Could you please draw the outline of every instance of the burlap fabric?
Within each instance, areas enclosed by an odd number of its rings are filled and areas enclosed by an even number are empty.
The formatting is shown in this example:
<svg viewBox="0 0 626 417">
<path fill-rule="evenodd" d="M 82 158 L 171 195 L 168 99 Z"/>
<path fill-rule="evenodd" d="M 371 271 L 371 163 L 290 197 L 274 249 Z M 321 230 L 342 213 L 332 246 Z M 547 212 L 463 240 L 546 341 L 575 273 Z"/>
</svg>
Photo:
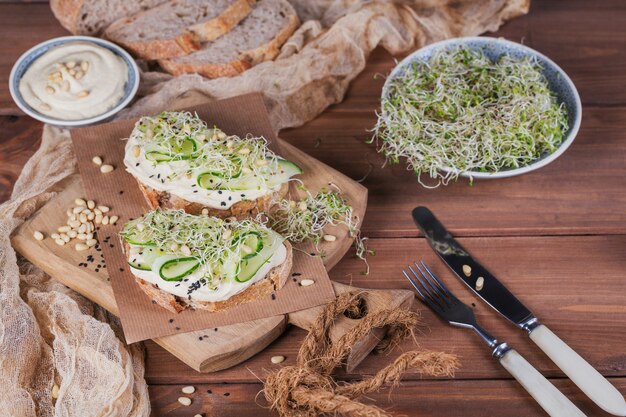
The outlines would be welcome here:
<svg viewBox="0 0 626 417">
<path fill-rule="evenodd" d="M 150 412 L 147 390 L 143 377 L 143 358 L 140 346 L 127 346 L 123 341 L 118 322 L 100 308 L 52 279 L 15 254 L 8 239 L 13 230 L 47 201 L 62 184 L 62 180 L 76 171 L 68 132 L 45 126 L 40 149 L 26 165 L 14 188 L 11 199 L 0 206 L 0 413 L 4 416 L 26 417 L 43 416 L 148 416 Z M 191 74 L 175 78 L 157 72 L 144 72 L 139 101 L 121 115 L 125 117 L 154 113 L 175 105 L 182 106 L 257 91 L 263 92 L 275 130 L 300 125 L 313 118 L 331 104 L 341 101 L 350 82 L 364 67 L 369 53 L 380 44 L 393 54 L 402 53 L 434 41 L 455 36 L 475 35 L 498 28 L 504 21 L 527 11 L 528 0 L 485 0 L 451 1 L 431 0 L 406 2 L 327 0 L 291 0 L 304 23 L 283 47 L 278 60 L 259 65 L 239 76 L 227 79 L 207 80 Z M 55 384 L 60 388 L 58 398 L 53 402 L 52 393 Z"/>
</svg>

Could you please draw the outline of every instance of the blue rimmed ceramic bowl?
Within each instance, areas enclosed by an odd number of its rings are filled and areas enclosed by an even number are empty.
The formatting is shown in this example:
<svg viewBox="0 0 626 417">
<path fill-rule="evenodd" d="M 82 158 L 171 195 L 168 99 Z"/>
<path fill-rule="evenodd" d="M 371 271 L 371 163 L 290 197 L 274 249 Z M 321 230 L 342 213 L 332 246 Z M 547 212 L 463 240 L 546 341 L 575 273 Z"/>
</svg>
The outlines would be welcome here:
<svg viewBox="0 0 626 417">
<path fill-rule="evenodd" d="M 436 53 L 462 46 L 474 50 L 481 50 L 493 63 L 505 54 L 517 58 L 531 57 L 542 65 L 542 74 L 546 79 L 550 88 L 555 94 L 559 103 L 563 103 L 567 109 L 568 117 L 568 128 L 560 145 L 554 152 L 543 155 L 529 164 L 519 168 L 505 169 L 495 172 L 466 171 L 458 174 L 463 177 L 478 178 L 504 178 L 523 174 L 540 168 L 552 162 L 565 152 L 575 139 L 581 123 L 582 111 L 582 105 L 577 89 L 567 74 L 553 61 L 541 53 L 523 45 L 500 38 L 480 37 L 467 37 L 447 40 L 431 44 L 420 49 L 408 56 L 397 65 L 387 78 L 382 93 L 382 98 L 387 98 L 389 93 L 389 87 L 393 79 L 401 75 L 416 62 L 426 62 Z M 448 173 L 453 170 L 448 167 L 439 167 L 442 172 Z"/>
<path fill-rule="evenodd" d="M 12 68 L 9 79 L 9 87 L 11 96 L 20 109 L 30 116 L 42 122 L 61 127 L 80 127 L 90 125 L 108 120 L 129 104 L 134 97 L 139 87 L 139 70 L 133 58 L 122 48 L 108 41 L 99 38 L 84 36 L 67 36 L 48 40 L 33 47 L 20 56 Z M 78 41 L 91 43 L 109 50 L 119 57 L 125 62 L 128 72 L 127 81 L 124 88 L 124 95 L 116 105 L 104 113 L 84 119 L 74 120 L 66 120 L 50 117 L 39 112 L 28 104 L 23 98 L 19 90 L 19 84 L 22 77 L 30 65 L 49 50 L 57 46 Z"/>
</svg>

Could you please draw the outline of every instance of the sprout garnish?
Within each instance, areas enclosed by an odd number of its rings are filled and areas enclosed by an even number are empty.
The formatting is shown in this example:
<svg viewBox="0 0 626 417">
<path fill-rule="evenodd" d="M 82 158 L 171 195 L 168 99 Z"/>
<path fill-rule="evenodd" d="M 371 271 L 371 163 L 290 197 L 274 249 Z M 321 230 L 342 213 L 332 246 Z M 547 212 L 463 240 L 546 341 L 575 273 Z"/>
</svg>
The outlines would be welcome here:
<svg viewBox="0 0 626 417">
<path fill-rule="evenodd" d="M 437 182 L 437 186 L 458 178 L 459 174 L 472 171 L 493 172 L 523 166 L 546 154 L 554 152 L 562 141 L 568 126 L 567 113 L 563 104 L 559 104 L 541 71 L 541 64 L 532 58 L 517 59 L 504 54 L 498 62 L 491 62 L 482 51 L 471 50 L 466 47 L 458 47 L 452 50 L 437 53 L 426 63 L 416 63 L 391 81 L 388 96 L 382 99 L 382 112 L 374 129 L 374 137 L 382 142 L 380 149 L 390 163 L 399 163 L 401 158 L 406 158 L 409 169 L 414 171 L 423 186 L 422 174 L 427 174 Z M 448 173 L 441 172 L 441 168 L 450 168 Z"/>
</svg>

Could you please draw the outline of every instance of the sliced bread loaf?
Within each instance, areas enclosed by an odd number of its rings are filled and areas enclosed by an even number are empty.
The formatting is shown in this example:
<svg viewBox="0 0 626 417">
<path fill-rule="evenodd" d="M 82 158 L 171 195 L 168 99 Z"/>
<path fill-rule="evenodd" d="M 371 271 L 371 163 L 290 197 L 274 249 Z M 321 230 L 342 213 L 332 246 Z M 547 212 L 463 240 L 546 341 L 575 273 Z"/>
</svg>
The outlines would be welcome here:
<svg viewBox="0 0 626 417">
<path fill-rule="evenodd" d="M 200 50 L 187 55 L 176 58 L 159 60 L 160 65 L 167 71 L 175 75 L 187 73 L 197 73 L 209 78 L 213 78 L 236 75 L 261 62 L 275 58 L 278 54 L 280 47 L 296 29 L 300 23 L 294 8 L 285 0 L 259 0 L 252 8 L 251 14 L 232 30 L 212 42 L 204 44 Z"/>
<path fill-rule="evenodd" d="M 105 32 L 105 37 L 124 47 L 139 58 L 151 60 L 175 57 L 181 56 L 200 49 L 200 42 L 213 40 L 229 31 L 251 12 L 251 5 L 257 0 L 172 0 L 151 9 L 120 19 L 112 24 Z"/>
<path fill-rule="evenodd" d="M 113 22 L 123 17 L 132 15 L 139 12 L 153 7 L 165 1 L 166 0 L 56 0 L 50 0 L 50 6 L 55 16 L 62 26 L 74 34 L 87 35 L 98 35 Z"/>
</svg>

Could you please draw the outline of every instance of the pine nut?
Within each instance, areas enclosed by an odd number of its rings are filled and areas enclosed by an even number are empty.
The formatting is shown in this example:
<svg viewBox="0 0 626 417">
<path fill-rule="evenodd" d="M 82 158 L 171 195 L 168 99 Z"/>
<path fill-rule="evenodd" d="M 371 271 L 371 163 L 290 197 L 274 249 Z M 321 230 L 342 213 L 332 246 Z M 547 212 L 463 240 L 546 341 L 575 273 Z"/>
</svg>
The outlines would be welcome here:
<svg viewBox="0 0 626 417">
<path fill-rule="evenodd" d="M 170 249 L 171 251 L 175 251 L 178 250 L 179 246 L 176 242 L 175 242 L 171 244 Z"/>
<path fill-rule="evenodd" d="M 184 406 L 190 406 L 192 402 L 193 401 L 189 398 L 185 397 L 179 397 L 178 400 L 179 403 Z"/>
<path fill-rule="evenodd" d="M 57 231 L 60 233 L 65 233 L 71 230 L 72 229 L 68 226 L 62 226 L 57 229 Z"/>
<path fill-rule="evenodd" d="M 232 148 L 234 145 L 234 141 L 232 140 L 228 140 L 230 141 L 227 141 L 226 145 L 228 148 Z"/>
<path fill-rule="evenodd" d="M 84 206 L 78 206 L 76 207 L 71 211 L 75 214 L 81 213 L 85 208 Z"/>
<path fill-rule="evenodd" d="M 310 279 L 305 279 L 300 282 L 300 285 L 304 287 L 312 285 L 316 282 L 315 281 Z"/>
<path fill-rule="evenodd" d="M 51 86 L 46 86 L 45 90 L 47 94 L 53 94 L 55 93 L 55 89 Z"/>
<path fill-rule="evenodd" d="M 70 221 L 69 224 L 71 227 L 75 229 L 80 227 L 81 226 L 81 222 L 77 220 L 73 221 Z"/>
<path fill-rule="evenodd" d="M 96 209 L 93 210 L 93 211 L 96 215 L 100 214 L 100 215 L 102 214 L 101 210 L 96 208 Z"/>
<path fill-rule="evenodd" d="M 79 240 L 85 240 L 87 239 L 87 235 L 84 233 L 80 233 L 76 235 Z"/>
<path fill-rule="evenodd" d="M 145 224 L 142 222 L 141 222 L 136 225 L 136 226 L 139 231 L 143 231 L 145 228 Z"/>
<path fill-rule="evenodd" d="M 40 105 L 40 109 L 44 111 L 48 111 L 52 109 L 51 106 L 46 103 L 41 103 Z"/>
<path fill-rule="evenodd" d="M 89 240 L 94 238 L 94 234 L 92 233 L 87 233 L 86 235 L 86 239 L 84 240 Z"/>
<path fill-rule="evenodd" d="M 74 74 L 74 78 L 77 80 L 79 80 L 84 76 L 84 72 L 80 70 L 79 70 Z"/>
<path fill-rule="evenodd" d="M 102 224 L 105 225 L 109 224 L 109 217 L 110 216 L 106 215 L 102 218 Z"/>
<path fill-rule="evenodd" d="M 95 207 L 95 202 L 93 200 L 89 200 L 88 202 L 87 200 L 87 205 L 89 209 L 93 210 Z"/>
<path fill-rule="evenodd" d="M 332 242 L 336 241 L 336 236 L 329 234 L 325 234 L 323 237 L 324 240 L 328 242 Z"/>
<path fill-rule="evenodd" d="M 53 399 L 57 399 L 59 396 L 59 389 L 58 385 L 54 384 L 52 387 L 51 391 L 51 395 Z"/>
<path fill-rule="evenodd" d="M 67 232 L 67 236 L 68 236 L 73 239 L 77 237 L 77 231 L 75 230 L 69 230 L 71 231 Z"/>
<path fill-rule="evenodd" d="M 78 97 L 83 98 L 88 96 L 89 95 L 89 91 L 85 90 L 81 91 L 77 94 Z"/>
<path fill-rule="evenodd" d="M 253 171 L 249 168 L 244 166 L 242 169 L 242 173 L 245 174 L 251 174 L 252 172 Z"/>
<path fill-rule="evenodd" d="M 195 391 L 195 387 L 191 386 L 184 386 L 181 391 L 185 394 L 193 394 Z"/>
<path fill-rule="evenodd" d="M 79 218 L 80 223 L 86 223 L 87 221 L 87 215 L 86 217 L 85 213 L 80 213 Z"/>
<path fill-rule="evenodd" d="M 268 161 L 265 159 L 259 159 L 254 163 L 258 166 L 261 167 L 266 166 L 268 165 Z"/>
<path fill-rule="evenodd" d="M 87 231 L 87 225 L 88 224 L 84 223 L 79 226 L 78 231 L 80 233 L 86 233 Z"/>
<path fill-rule="evenodd" d="M 90 221 L 94 220 L 95 216 L 96 215 L 92 212 L 87 215 L 87 219 Z"/>
<path fill-rule="evenodd" d="M 86 201 L 85 200 L 80 198 L 76 198 L 74 201 L 77 206 L 84 206 L 86 205 Z"/>
<path fill-rule="evenodd" d="M 97 165 L 99 166 L 102 165 L 103 162 L 101 157 L 99 156 L 95 156 L 92 158 L 92 162 Z"/>
<path fill-rule="evenodd" d="M 229 239 L 232 235 L 232 231 L 229 229 L 228 229 L 223 233 L 222 237 L 224 241 L 225 240 Z"/>
<path fill-rule="evenodd" d="M 468 265 L 463 265 L 462 268 L 463 273 L 468 277 L 471 276 L 472 268 Z"/>
<path fill-rule="evenodd" d="M 49 78 L 54 79 L 59 78 L 63 77 L 62 76 L 61 72 L 57 71 L 53 72 L 49 75 Z"/>
<path fill-rule="evenodd" d="M 105 213 L 109 212 L 110 208 L 106 206 L 98 206 L 97 208 L 99 209 L 101 213 Z"/>
<path fill-rule="evenodd" d="M 76 65 L 75 61 L 69 61 L 66 63 L 66 67 L 69 69 L 73 69 Z"/>
<path fill-rule="evenodd" d="M 56 233 L 53 233 L 49 236 L 53 239 L 57 239 L 60 238 L 60 235 Z"/>
<path fill-rule="evenodd" d="M 207 216 L 209 212 L 209 210 L 205 208 L 203 208 L 201 213 L 202 215 Z"/>
<path fill-rule="evenodd" d="M 296 206 L 296 202 L 294 200 L 290 200 L 289 203 L 289 207 L 291 208 L 295 208 Z"/>
<path fill-rule="evenodd" d="M 477 291 L 479 291 L 483 289 L 484 283 L 484 279 L 481 275 L 479 278 L 478 276 L 475 287 Z"/>
<path fill-rule="evenodd" d="M 108 173 L 113 171 L 114 169 L 115 168 L 111 165 L 106 164 L 101 166 L 100 171 L 103 173 Z"/>
<path fill-rule="evenodd" d="M 237 152 L 242 155 L 246 155 L 250 153 L 250 149 L 245 147 L 243 148 L 242 148 Z"/>
<path fill-rule="evenodd" d="M 45 238 L 44 237 L 43 233 L 39 231 L 35 231 L 33 234 L 33 236 L 37 241 L 41 241 Z"/>
<path fill-rule="evenodd" d="M 89 62 L 87 61 L 82 61 L 80 65 L 81 69 L 86 72 L 89 67 Z"/>
<path fill-rule="evenodd" d="M 281 355 L 279 355 L 271 357 L 271 361 L 273 364 L 277 364 L 282 363 L 285 359 L 285 357 Z"/>
<path fill-rule="evenodd" d="M 86 241 L 86 245 L 89 247 L 93 247 L 94 246 L 99 242 L 95 239 L 90 239 Z"/>
<path fill-rule="evenodd" d="M 83 251 L 89 249 L 89 246 L 83 243 L 77 243 L 75 246 L 75 250 L 78 251 Z"/>
<path fill-rule="evenodd" d="M 182 245 L 180 248 L 180 249 L 186 256 L 190 256 L 191 255 L 191 251 L 189 247 L 186 245 Z"/>
<path fill-rule="evenodd" d="M 69 243 L 70 239 L 68 235 L 65 234 L 61 234 L 60 237 L 65 243 Z"/>
<path fill-rule="evenodd" d="M 109 224 L 114 225 L 115 225 L 115 224 L 119 218 L 118 216 L 114 215 L 115 216 L 111 216 L 109 220 Z"/>
<path fill-rule="evenodd" d="M 218 131 L 217 133 L 217 137 L 220 139 L 224 139 L 226 136 L 226 134 L 222 131 Z"/>
<path fill-rule="evenodd" d="M 72 76 L 75 76 L 76 72 L 76 70 L 75 69 L 71 69 L 67 72 Z"/>
<path fill-rule="evenodd" d="M 136 158 L 138 158 L 140 156 L 141 150 L 140 146 L 136 145 L 134 146 L 133 147 L 133 153 Z"/>
<path fill-rule="evenodd" d="M 303 212 L 304 211 L 306 211 L 308 207 L 305 201 L 300 201 L 298 205 L 298 209 Z"/>
<path fill-rule="evenodd" d="M 61 246 L 65 245 L 65 241 L 59 238 L 57 238 L 56 240 L 55 238 L 55 243 L 60 246 Z"/>
</svg>

